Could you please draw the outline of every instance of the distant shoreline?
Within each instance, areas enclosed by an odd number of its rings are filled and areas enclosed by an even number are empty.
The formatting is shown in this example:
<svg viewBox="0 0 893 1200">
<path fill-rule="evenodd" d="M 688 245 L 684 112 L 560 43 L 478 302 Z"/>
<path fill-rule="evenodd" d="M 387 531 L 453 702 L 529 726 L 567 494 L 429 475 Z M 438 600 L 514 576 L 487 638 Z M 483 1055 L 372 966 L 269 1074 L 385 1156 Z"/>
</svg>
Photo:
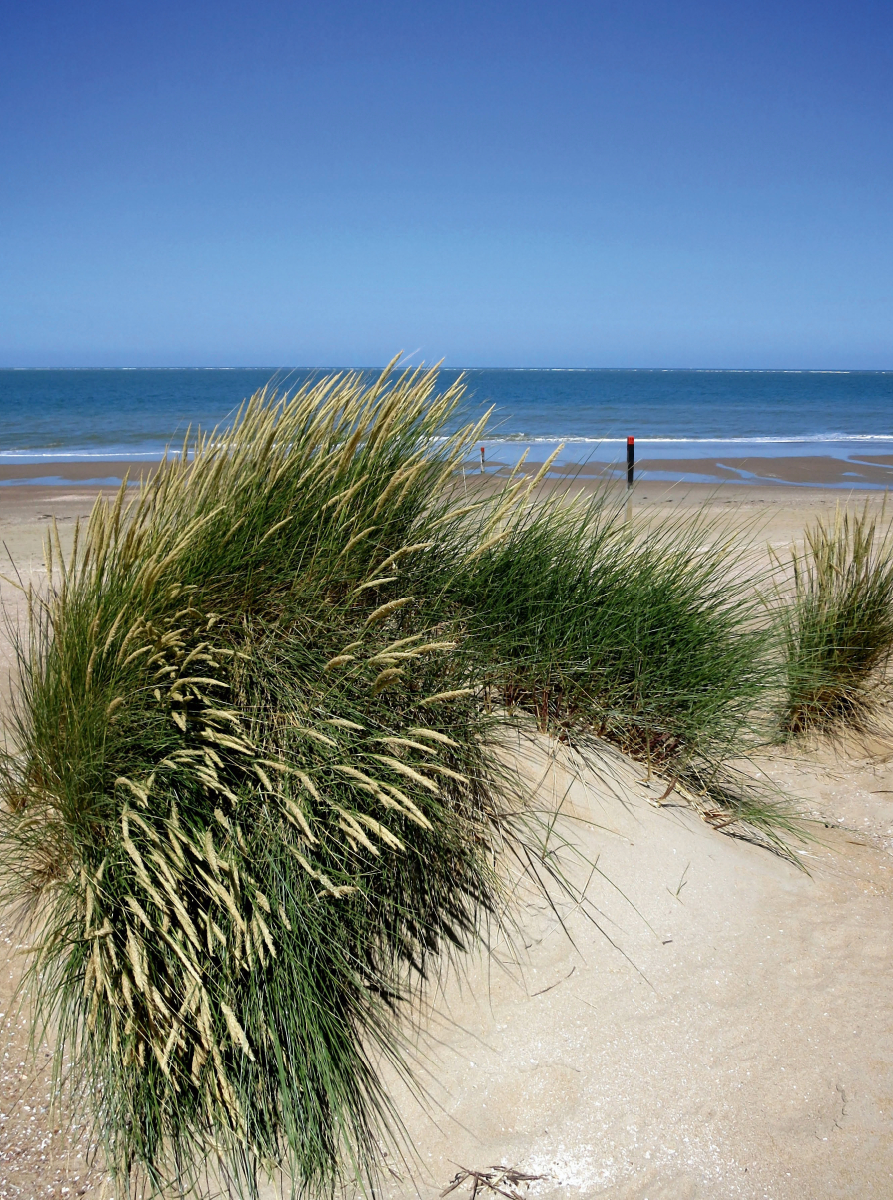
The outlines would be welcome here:
<svg viewBox="0 0 893 1200">
<path fill-rule="evenodd" d="M 684 458 L 640 458 L 635 465 L 637 482 L 732 484 L 742 487 L 759 486 L 782 486 L 878 490 L 893 486 L 893 454 L 865 454 L 857 461 L 827 455 L 795 456 L 692 456 Z M 130 461 L 117 459 L 80 461 L 60 461 L 45 459 L 38 463 L 0 463 L 0 488 L 18 485 L 54 488 L 71 486 L 116 487 L 126 476 L 134 483 L 153 474 L 161 460 L 149 459 Z M 625 475 L 625 463 L 590 462 L 581 464 L 564 462 L 554 464 L 549 473 L 553 479 L 579 477 L 588 482 L 616 479 Z M 500 475 L 508 472 L 515 464 L 502 453 L 497 459 L 487 459 L 487 473 Z M 534 473 L 544 464 L 530 460 L 524 464 L 525 473 Z M 469 461 L 468 472 L 477 471 L 477 461 Z"/>
<path fill-rule="evenodd" d="M 66 486 L 73 483 L 103 486 L 118 486 L 126 475 L 133 482 L 152 475 L 161 462 L 160 458 L 152 460 L 126 461 L 120 460 L 60 461 L 46 458 L 37 463 L 0 463 L 0 484 L 38 484 L 44 486 Z"/>
</svg>

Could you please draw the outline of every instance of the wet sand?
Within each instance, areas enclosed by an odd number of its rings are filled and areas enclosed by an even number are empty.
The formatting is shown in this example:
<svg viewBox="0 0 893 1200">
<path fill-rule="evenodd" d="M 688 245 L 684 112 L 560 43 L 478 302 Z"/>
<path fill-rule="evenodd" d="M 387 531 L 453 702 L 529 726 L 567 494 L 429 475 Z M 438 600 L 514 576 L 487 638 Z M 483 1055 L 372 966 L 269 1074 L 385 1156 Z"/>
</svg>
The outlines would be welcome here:
<svg viewBox="0 0 893 1200">
<path fill-rule="evenodd" d="M 823 456 L 707 457 L 671 459 L 643 458 L 636 461 L 636 479 L 640 482 L 671 482 L 689 476 L 705 482 L 759 484 L 763 482 L 824 487 L 880 488 L 893 486 L 893 455 L 868 455 L 850 459 Z M 121 481 L 126 475 L 132 482 L 152 474 L 158 465 L 155 461 L 94 460 L 89 462 L 62 462 L 46 461 L 36 464 L 0 464 L 0 501 L 8 486 L 34 481 L 30 486 L 40 486 L 40 480 L 55 486 L 71 484 L 95 486 Z M 625 476 L 625 464 L 590 463 L 554 465 L 551 476 L 609 479 Z M 487 472 L 505 473 L 514 463 L 490 460 Z M 525 470 L 536 472 L 543 464 L 539 462 L 527 462 Z"/>
<path fill-rule="evenodd" d="M 121 460 L 99 460 L 68 462 L 46 460 L 40 463 L 0 463 L 0 483 L 8 483 L 47 480 L 95 485 L 96 481 L 116 480 L 120 482 L 126 475 L 134 483 L 142 476 L 151 475 L 157 468 L 159 462 L 152 460 L 129 461 Z"/>
<path fill-rule="evenodd" d="M 827 456 L 801 456 L 655 459 L 651 458 L 636 459 L 635 478 L 641 483 L 665 481 L 692 475 L 706 481 L 752 485 L 776 483 L 789 485 L 863 489 L 893 487 L 893 456 L 876 455 L 861 457 L 858 461 Z M 590 463 L 581 465 L 554 466 L 551 473 L 555 475 L 607 478 L 625 477 L 626 465 Z M 531 470 L 542 464 L 530 463 Z"/>
</svg>

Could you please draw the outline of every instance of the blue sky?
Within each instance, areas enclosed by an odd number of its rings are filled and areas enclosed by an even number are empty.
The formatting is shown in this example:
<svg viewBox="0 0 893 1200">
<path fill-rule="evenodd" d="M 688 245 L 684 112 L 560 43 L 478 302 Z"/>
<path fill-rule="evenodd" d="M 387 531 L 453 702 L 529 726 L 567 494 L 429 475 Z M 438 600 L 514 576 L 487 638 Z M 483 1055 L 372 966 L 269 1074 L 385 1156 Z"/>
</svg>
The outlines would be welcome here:
<svg viewBox="0 0 893 1200">
<path fill-rule="evenodd" d="M 218 1 L 0 2 L 0 366 L 237 365 L 377 365 L 401 348 L 455 366 L 672 366 L 893 368 L 893 8 L 887 3 L 739 3 L 647 0 L 447 3 Z"/>
</svg>

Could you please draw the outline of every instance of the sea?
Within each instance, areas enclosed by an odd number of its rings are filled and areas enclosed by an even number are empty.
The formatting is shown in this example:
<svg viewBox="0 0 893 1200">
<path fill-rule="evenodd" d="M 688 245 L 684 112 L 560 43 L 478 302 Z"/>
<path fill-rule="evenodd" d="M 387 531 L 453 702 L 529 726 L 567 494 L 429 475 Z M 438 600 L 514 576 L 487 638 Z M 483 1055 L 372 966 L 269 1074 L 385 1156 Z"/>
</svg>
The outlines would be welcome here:
<svg viewBox="0 0 893 1200">
<path fill-rule="evenodd" d="M 488 463 L 514 462 L 528 448 L 530 461 L 541 461 L 561 445 L 558 464 L 623 461 L 629 435 L 636 439 L 637 454 L 653 459 L 730 459 L 826 455 L 852 463 L 893 452 L 893 371 L 582 369 L 475 369 L 464 372 L 467 389 L 463 420 L 493 408 L 488 434 L 482 439 Z M 106 481 L 101 462 L 154 459 L 180 447 L 192 431 L 226 426 L 244 398 L 268 384 L 288 393 L 325 371 L 254 369 L 215 369 L 0 370 L 0 463 L 43 465 L 32 481 L 55 482 L 54 462 L 97 462 L 97 480 Z M 439 386 L 451 384 L 461 372 L 442 369 Z M 681 477 L 700 478 L 690 470 Z"/>
</svg>

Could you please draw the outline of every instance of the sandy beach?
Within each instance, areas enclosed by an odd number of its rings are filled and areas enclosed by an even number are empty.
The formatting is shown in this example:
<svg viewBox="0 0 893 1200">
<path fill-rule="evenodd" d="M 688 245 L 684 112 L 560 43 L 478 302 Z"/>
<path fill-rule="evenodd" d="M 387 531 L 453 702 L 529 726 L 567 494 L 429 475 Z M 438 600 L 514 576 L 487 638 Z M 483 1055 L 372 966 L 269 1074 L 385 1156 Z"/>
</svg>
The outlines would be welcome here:
<svg viewBox="0 0 893 1200">
<path fill-rule="evenodd" d="M 656 458 L 643 455 L 636 460 L 636 479 L 641 484 L 670 483 L 688 476 L 710 484 L 745 483 L 749 486 L 789 484 L 804 487 L 872 489 L 893 487 L 893 455 L 866 454 L 844 458 L 828 455 L 724 457 Z M 38 487 L 48 482 L 54 489 L 69 484 L 96 487 L 117 483 L 126 477 L 135 482 L 152 474 L 157 465 L 156 460 L 97 460 L 86 461 L 45 461 L 41 463 L 0 463 L 0 505 L 6 488 L 25 484 Z M 611 464 L 593 461 L 581 463 L 556 463 L 549 474 L 555 478 L 578 477 L 583 480 L 625 478 L 625 463 Z M 488 459 L 488 470 L 500 475 L 510 470 L 515 460 L 505 454 L 503 447 L 501 455 Z M 526 466 L 535 472 L 543 462 L 529 461 Z"/>
<path fill-rule="evenodd" d="M 800 849 L 804 870 L 756 846 L 725 837 L 671 798 L 662 804 L 663 784 L 644 782 L 644 771 L 608 754 L 598 771 L 576 781 L 546 743 L 519 749 L 520 768 L 539 784 L 543 802 L 561 807 L 560 830 L 598 870 L 588 888 L 592 910 L 551 912 L 541 901 L 519 907 L 520 934 L 489 961 L 471 961 L 432 1000 L 416 1049 L 430 1103 L 426 1112 L 409 1096 L 397 1094 L 418 1161 L 395 1164 L 385 1190 L 390 1200 L 435 1199 L 461 1168 L 488 1170 L 498 1163 L 536 1176 L 530 1196 L 640 1200 L 784 1200 L 887 1197 L 893 1192 L 893 1012 L 889 983 L 893 941 L 893 743 L 771 753 L 758 766 L 796 798 L 812 821 L 815 840 Z M 0 975 L 0 1200 L 67 1195 L 111 1197 L 113 1193 L 76 1120 L 70 1131 L 52 1108 L 46 1047 L 29 1057 L 24 1016 L 9 1005 L 21 968 L 24 931 L 5 913 L 1 922 L 6 956 Z M 686 513 L 705 503 L 748 530 L 759 554 L 800 537 L 805 524 L 847 498 L 840 490 L 807 487 L 668 484 L 644 481 L 634 492 L 634 515 Z M 97 491 L 74 476 L 69 487 L 14 485 L 0 488 L 0 539 L 22 575 L 41 576 L 41 540 L 54 517 L 65 542 L 76 518 L 88 514 Z M 19 593 L 4 579 L 0 594 L 11 618 L 21 617 Z M 857 499 L 880 504 L 881 494 L 857 492 Z"/>
</svg>

